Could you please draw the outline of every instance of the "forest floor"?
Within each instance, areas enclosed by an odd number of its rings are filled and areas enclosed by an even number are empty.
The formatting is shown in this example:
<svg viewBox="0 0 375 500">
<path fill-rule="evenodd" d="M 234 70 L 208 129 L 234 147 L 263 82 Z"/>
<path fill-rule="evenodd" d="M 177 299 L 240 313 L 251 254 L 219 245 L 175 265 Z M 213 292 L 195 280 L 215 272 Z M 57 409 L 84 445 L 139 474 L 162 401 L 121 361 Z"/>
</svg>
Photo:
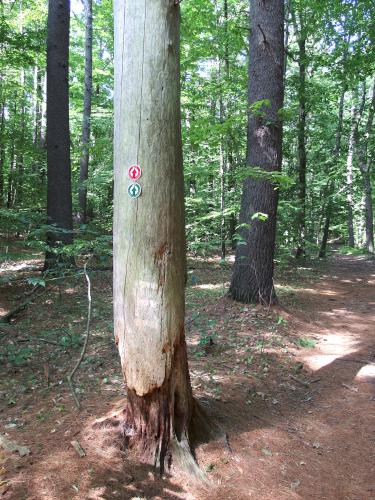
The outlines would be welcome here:
<svg viewBox="0 0 375 500">
<path fill-rule="evenodd" d="M 112 335 L 111 272 L 91 272 L 93 313 L 88 351 L 75 377 L 75 385 L 82 409 L 77 412 L 69 387 L 63 381 L 79 357 L 85 332 L 87 301 L 85 281 L 82 275 L 47 283 L 46 291 L 28 296 L 34 300 L 7 324 L 0 324 L 0 436 L 29 449 L 12 452 L 0 448 L 0 498 L 19 500 L 114 499 L 308 499 L 367 500 L 375 497 L 375 262 L 363 256 L 345 256 L 336 254 L 325 261 L 292 262 L 278 270 L 276 281 L 280 305 L 269 309 L 234 303 L 225 297 L 230 276 L 230 265 L 221 266 L 218 258 L 190 258 L 186 326 L 193 394 L 226 432 L 229 438 L 198 445 L 196 450 L 197 460 L 210 482 L 208 487 L 200 486 L 179 475 L 160 478 L 151 467 L 131 460 L 122 446 L 118 428 L 110 424 L 120 417 L 126 396 Z M 35 284 L 30 278 L 38 276 L 34 269 L 42 264 L 39 255 L 13 247 L 1 269 L 0 316 L 25 300 Z M 86 454 L 81 459 L 71 441 L 78 442 Z"/>
</svg>

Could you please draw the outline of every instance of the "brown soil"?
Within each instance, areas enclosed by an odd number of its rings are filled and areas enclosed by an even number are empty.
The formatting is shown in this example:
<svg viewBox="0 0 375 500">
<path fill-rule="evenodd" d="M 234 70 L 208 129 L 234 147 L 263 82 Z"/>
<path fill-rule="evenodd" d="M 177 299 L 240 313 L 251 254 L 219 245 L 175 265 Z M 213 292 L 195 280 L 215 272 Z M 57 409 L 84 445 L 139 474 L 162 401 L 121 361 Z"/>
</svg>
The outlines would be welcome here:
<svg viewBox="0 0 375 500">
<path fill-rule="evenodd" d="M 0 433 L 32 450 L 26 458 L 0 449 L 0 494 L 2 498 L 19 500 L 112 499 L 310 499 L 365 500 L 375 498 L 375 263 L 362 257 L 336 256 L 324 263 L 309 263 L 302 267 L 292 266 L 280 273 L 278 292 L 282 305 L 268 310 L 231 302 L 223 296 L 230 273 L 230 269 L 220 267 L 218 259 L 190 261 L 187 330 L 189 358 L 194 394 L 209 415 L 214 416 L 229 438 L 198 445 L 196 452 L 198 461 L 210 482 L 209 487 L 199 486 L 180 474 L 160 478 L 150 466 L 138 463 L 122 448 L 119 423 L 125 397 L 116 350 L 111 333 L 111 273 L 92 273 L 94 312 L 89 350 L 75 382 L 83 407 L 78 413 L 66 383 L 46 388 L 65 377 L 78 357 L 81 346 L 74 344 L 85 325 L 86 294 L 82 277 L 47 286 L 49 291 L 16 317 L 10 326 L 0 326 L 1 361 L 0 410 Z M 22 279 L 3 286 L 0 304 L 2 315 L 21 300 L 30 288 Z M 81 459 L 70 443 L 77 440 L 87 455 Z M 20 346 L 29 348 L 20 355 Z"/>
</svg>

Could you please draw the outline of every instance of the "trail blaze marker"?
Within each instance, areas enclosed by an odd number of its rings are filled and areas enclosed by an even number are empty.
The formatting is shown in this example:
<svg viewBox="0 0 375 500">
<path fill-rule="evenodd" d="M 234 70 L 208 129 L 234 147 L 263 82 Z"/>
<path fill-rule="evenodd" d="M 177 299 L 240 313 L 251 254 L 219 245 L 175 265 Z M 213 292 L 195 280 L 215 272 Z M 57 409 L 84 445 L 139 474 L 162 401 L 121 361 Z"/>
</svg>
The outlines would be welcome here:
<svg viewBox="0 0 375 500">
<path fill-rule="evenodd" d="M 131 165 L 128 169 L 127 173 L 129 178 L 130 179 L 134 181 L 138 180 L 140 178 L 142 174 L 142 170 L 140 166 L 138 165 Z"/>
<path fill-rule="evenodd" d="M 137 183 L 133 183 L 129 185 L 128 190 L 128 195 L 132 198 L 138 198 L 141 194 L 142 190 L 141 186 Z"/>
</svg>

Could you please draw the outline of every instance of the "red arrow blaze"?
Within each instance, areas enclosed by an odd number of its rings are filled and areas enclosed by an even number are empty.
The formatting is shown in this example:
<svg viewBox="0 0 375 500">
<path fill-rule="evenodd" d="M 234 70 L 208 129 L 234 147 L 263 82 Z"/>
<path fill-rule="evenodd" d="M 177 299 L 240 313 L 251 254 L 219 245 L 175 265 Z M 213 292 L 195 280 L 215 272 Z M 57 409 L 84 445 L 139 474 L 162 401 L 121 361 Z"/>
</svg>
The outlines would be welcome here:
<svg viewBox="0 0 375 500">
<path fill-rule="evenodd" d="M 142 172 L 140 166 L 136 165 L 133 165 L 128 168 L 128 177 L 132 180 L 134 181 L 139 179 L 141 176 Z"/>
</svg>

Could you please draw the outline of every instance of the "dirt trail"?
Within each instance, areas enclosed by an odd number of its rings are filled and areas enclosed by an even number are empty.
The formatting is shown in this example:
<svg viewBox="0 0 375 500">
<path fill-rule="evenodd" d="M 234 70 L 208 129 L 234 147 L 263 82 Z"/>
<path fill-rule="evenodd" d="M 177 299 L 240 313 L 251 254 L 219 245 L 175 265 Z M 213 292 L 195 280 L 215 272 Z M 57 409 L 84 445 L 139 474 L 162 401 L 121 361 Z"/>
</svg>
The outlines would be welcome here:
<svg viewBox="0 0 375 500">
<path fill-rule="evenodd" d="M 303 350 L 303 361 L 312 381 L 308 387 L 291 391 L 281 383 L 273 395 L 275 404 L 263 407 L 253 418 L 253 424 L 232 440 L 236 463 L 227 467 L 227 486 L 223 484 L 215 498 L 310 499 L 365 500 L 375 499 L 375 263 L 360 257 L 332 257 L 323 278 L 300 290 L 295 306 L 303 311 L 298 313 L 294 308 L 290 315 L 294 320 L 294 327 L 307 338 L 316 338 L 317 344 L 314 349 Z"/>
<path fill-rule="evenodd" d="M 16 405 L 12 401 L 0 409 L 0 430 L 19 443 L 30 447 L 32 454 L 28 457 L 0 453 L 0 493 L 2 498 L 16 500 L 159 499 L 214 500 L 244 499 L 269 500 L 368 500 L 375 499 L 375 262 L 361 257 L 334 256 L 324 264 L 311 264 L 310 277 L 300 277 L 294 267 L 279 290 L 283 305 L 269 311 L 232 302 L 222 296 L 230 272 L 213 261 L 194 262 L 194 284 L 188 290 L 188 315 L 199 318 L 187 330 L 191 376 L 195 396 L 218 421 L 229 435 L 229 446 L 221 440 L 200 445 L 197 449 L 198 462 L 211 481 L 211 488 L 203 490 L 176 475 L 163 479 L 158 478 L 153 468 L 133 461 L 121 447 L 118 432 L 124 398 L 121 389 L 117 353 L 106 326 L 110 317 L 110 278 L 97 277 L 94 286 L 96 306 L 103 304 L 92 325 L 93 333 L 88 356 L 91 360 L 79 373 L 77 380 L 84 391 L 82 412 L 76 413 L 67 386 L 55 387 L 46 393 L 17 391 Z M 52 322 L 55 329 L 65 326 L 67 311 L 84 322 L 85 290 L 67 284 L 62 301 L 49 297 L 18 317 L 14 327 L 15 341 L 22 338 L 24 327 L 29 336 L 38 335 L 40 328 Z M 36 355 L 22 370 L 3 365 L 4 394 L 8 395 L 27 382 L 25 378 L 33 374 L 35 384 L 43 382 L 39 356 L 46 351 L 57 366 L 52 365 L 52 381 L 72 363 L 71 354 L 63 352 L 57 345 L 43 343 Z M 210 333 L 207 321 L 214 321 L 214 345 L 199 353 L 199 339 L 202 331 Z M 70 444 L 71 439 L 77 439 L 86 451 L 87 457 L 79 458 Z M 315 347 L 297 347 L 300 338 L 316 343 Z M 265 349 L 257 347 L 260 341 L 267 341 Z"/>
</svg>

